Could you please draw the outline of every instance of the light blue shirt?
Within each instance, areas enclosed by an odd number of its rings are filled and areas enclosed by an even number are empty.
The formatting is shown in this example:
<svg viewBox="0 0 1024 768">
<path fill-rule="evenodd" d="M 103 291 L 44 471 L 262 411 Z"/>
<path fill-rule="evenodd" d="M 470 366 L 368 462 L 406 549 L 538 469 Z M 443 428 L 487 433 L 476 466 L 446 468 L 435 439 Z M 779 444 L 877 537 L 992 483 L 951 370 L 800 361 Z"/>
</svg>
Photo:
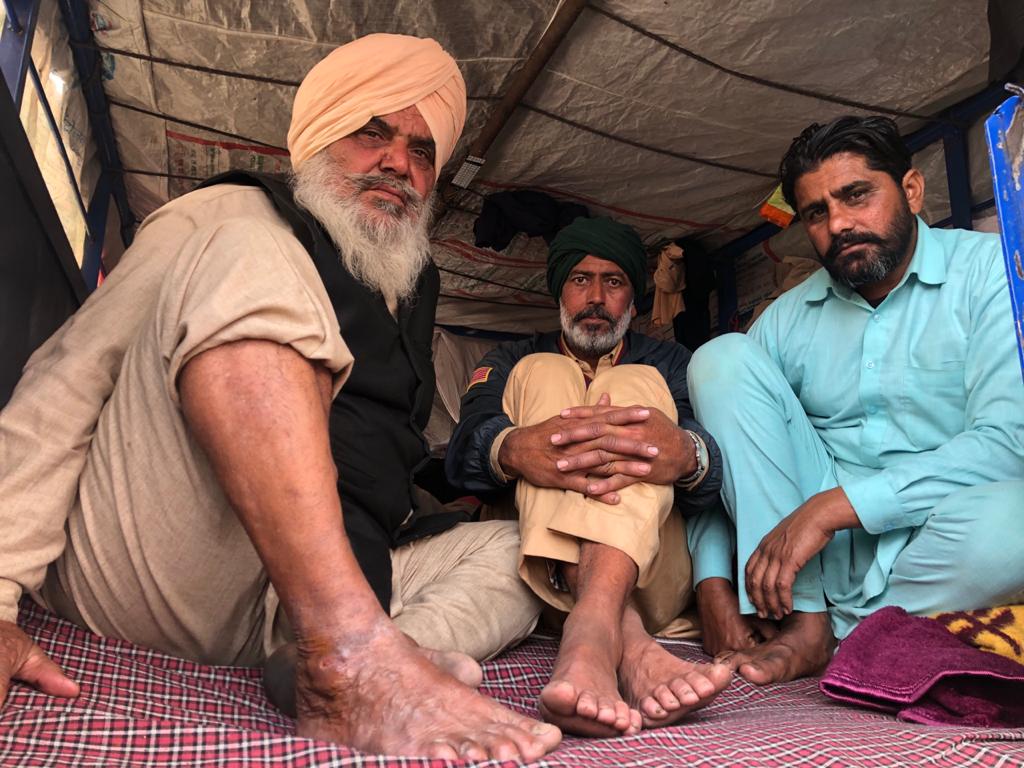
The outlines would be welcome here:
<svg viewBox="0 0 1024 768">
<path fill-rule="evenodd" d="M 834 462 L 836 482 L 843 488 L 867 534 L 878 534 L 921 526 L 936 503 L 959 488 L 1024 477 L 1024 391 L 1017 359 L 1014 325 L 999 236 L 968 231 L 932 229 L 918 218 L 917 245 L 903 280 L 875 309 L 855 291 L 835 283 L 823 268 L 773 303 L 748 332 L 760 344 L 785 376 Z M 729 577 L 728 547 L 718 540 L 729 534 L 716 522 L 706 534 L 719 545 L 700 549 L 709 553 L 708 562 L 696 563 L 695 581 L 712 576 Z M 875 557 L 866 551 L 855 555 L 857 562 Z M 861 533 L 856 540 L 875 548 Z M 853 574 L 834 574 L 840 583 Z M 826 590 L 831 581 L 826 561 Z"/>
</svg>

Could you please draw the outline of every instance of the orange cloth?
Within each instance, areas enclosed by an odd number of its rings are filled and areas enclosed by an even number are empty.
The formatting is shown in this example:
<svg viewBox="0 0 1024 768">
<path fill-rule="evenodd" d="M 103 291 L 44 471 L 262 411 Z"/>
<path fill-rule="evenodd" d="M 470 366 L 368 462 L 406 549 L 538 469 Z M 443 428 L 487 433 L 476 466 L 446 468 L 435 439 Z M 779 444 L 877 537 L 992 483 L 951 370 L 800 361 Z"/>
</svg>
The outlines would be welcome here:
<svg viewBox="0 0 1024 768">
<path fill-rule="evenodd" d="M 435 176 L 450 157 L 461 134 L 466 114 L 466 87 L 456 62 L 435 40 L 394 34 L 371 34 L 337 48 L 310 70 L 297 90 L 287 142 L 293 168 L 297 168 L 309 158 L 335 141 L 356 131 L 373 117 L 389 114 L 416 105 L 429 129 L 436 145 Z"/>
<path fill-rule="evenodd" d="M 652 312 L 652 326 L 670 325 L 676 314 L 685 310 L 685 305 L 682 295 L 685 286 L 685 273 L 684 254 L 682 248 L 672 242 L 663 248 L 658 257 L 658 263 L 654 276 L 655 291 Z"/>
</svg>

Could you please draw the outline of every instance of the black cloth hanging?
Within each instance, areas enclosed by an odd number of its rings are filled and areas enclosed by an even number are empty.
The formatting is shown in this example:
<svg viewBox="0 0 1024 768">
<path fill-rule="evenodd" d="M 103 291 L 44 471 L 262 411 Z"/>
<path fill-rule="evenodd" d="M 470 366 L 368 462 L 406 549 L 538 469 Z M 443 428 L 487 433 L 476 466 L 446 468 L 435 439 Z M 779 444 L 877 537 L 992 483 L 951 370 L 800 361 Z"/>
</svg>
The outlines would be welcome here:
<svg viewBox="0 0 1024 768">
<path fill-rule="evenodd" d="M 486 196 L 480 213 L 474 224 L 475 243 L 477 247 L 485 247 L 500 251 L 506 248 L 517 233 L 521 232 L 531 237 L 542 236 L 549 244 L 559 230 L 580 216 L 589 217 L 589 210 L 581 204 L 560 201 L 545 193 L 531 190 L 516 190 L 499 192 Z"/>
</svg>

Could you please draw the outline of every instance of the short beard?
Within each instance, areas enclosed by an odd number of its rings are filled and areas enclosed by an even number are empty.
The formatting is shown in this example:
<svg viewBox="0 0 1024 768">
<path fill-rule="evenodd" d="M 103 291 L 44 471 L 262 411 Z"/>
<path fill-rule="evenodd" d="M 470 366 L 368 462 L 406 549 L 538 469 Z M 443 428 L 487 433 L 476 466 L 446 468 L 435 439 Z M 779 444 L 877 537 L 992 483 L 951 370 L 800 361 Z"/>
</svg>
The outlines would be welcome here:
<svg viewBox="0 0 1024 768">
<path fill-rule="evenodd" d="M 915 218 L 904 200 L 887 232 L 881 235 L 870 232 L 852 232 L 840 234 L 832 240 L 826 253 L 820 256 L 821 262 L 835 282 L 853 289 L 880 282 L 901 264 L 906 256 L 915 232 Z M 867 244 L 854 259 L 848 257 L 842 262 L 838 261 L 841 249 L 854 244 Z"/>
<path fill-rule="evenodd" d="M 620 318 L 613 318 L 603 307 L 596 305 L 587 308 L 571 317 L 563 304 L 559 304 L 562 333 L 568 347 L 577 357 L 586 358 L 600 357 L 612 351 L 620 342 L 628 330 L 632 317 L 633 302 L 632 301 Z M 600 318 L 610 323 L 611 327 L 606 332 L 590 332 L 576 325 L 585 319 L 593 317 Z"/>
<path fill-rule="evenodd" d="M 424 200 L 405 180 L 374 174 L 346 174 L 324 150 L 306 161 L 292 176 L 291 183 L 295 200 L 318 220 L 335 245 L 345 268 L 360 282 L 381 294 L 390 306 L 410 297 L 414 292 L 418 278 L 429 259 L 429 218 L 425 213 L 431 209 L 432 196 Z M 361 192 L 382 182 L 402 191 L 407 201 L 404 208 L 386 201 L 377 202 L 375 213 L 369 212 L 359 198 Z"/>
</svg>

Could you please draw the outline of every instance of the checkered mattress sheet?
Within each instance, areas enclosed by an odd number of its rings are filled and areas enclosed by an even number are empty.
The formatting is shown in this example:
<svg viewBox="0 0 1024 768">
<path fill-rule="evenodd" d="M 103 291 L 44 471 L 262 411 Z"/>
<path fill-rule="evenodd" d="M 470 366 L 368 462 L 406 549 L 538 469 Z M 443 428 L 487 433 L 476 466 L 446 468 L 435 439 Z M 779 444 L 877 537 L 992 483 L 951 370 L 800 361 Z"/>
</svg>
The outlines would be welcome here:
<svg viewBox="0 0 1024 768">
<path fill-rule="evenodd" d="M 263 697 L 259 670 L 198 665 L 115 640 L 99 638 L 25 601 L 19 623 L 82 687 L 82 695 L 76 700 L 55 699 L 15 683 L 0 716 L 0 766 L 211 766 L 218 768 L 336 766 L 441 766 L 445 762 L 362 754 L 345 747 L 294 737 L 292 721 L 276 712 Z M 715 702 L 680 725 L 645 731 L 635 736 L 608 740 L 566 738 L 558 750 L 535 765 L 550 768 L 596 768 L 600 766 L 963 766 L 1024 766 L 1024 729 L 1001 730 L 933 728 L 897 722 L 891 717 L 832 703 L 818 691 L 816 679 L 758 688 L 737 679 Z M 557 645 L 552 639 L 533 637 L 518 648 L 485 665 L 484 691 L 517 710 L 534 714 L 535 700 L 551 671 Z M 696 644 L 675 642 L 667 645 L 679 657 L 697 660 L 703 656 Z"/>
</svg>

